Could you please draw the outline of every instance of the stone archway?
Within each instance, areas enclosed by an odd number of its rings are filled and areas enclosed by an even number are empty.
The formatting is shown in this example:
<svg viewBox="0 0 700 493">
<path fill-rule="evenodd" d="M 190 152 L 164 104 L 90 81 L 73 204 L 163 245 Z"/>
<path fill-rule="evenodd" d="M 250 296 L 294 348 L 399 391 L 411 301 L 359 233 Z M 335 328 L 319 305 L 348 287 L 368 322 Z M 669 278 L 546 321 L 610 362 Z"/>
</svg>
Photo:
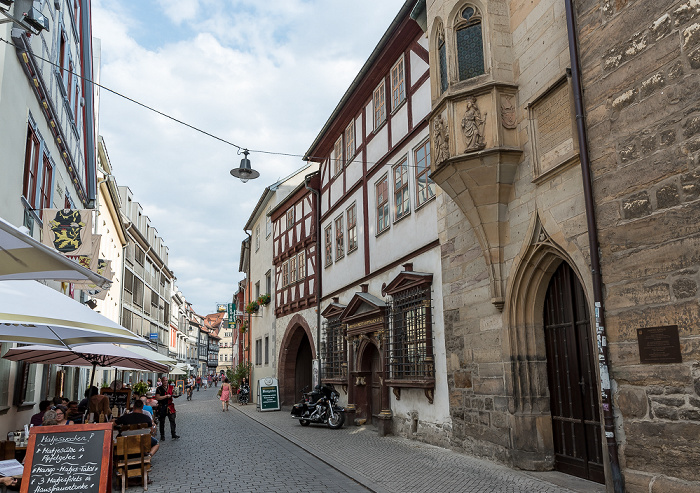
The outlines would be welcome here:
<svg viewBox="0 0 700 493">
<path fill-rule="evenodd" d="M 291 405 L 298 401 L 300 396 L 297 392 L 297 378 L 303 379 L 301 375 L 297 371 L 297 361 L 307 361 L 309 352 L 312 360 L 316 358 L 316 349 L 313 343 L 314 339 L 310 328 L 304 318 L 297 314 L 292 317 L 286 329 L 280 348 L 278 377 L 280 386 L 280 397 L 282 405 Z"/>
<path fill-rule="evenodd" d="M 528 470 L 545 470 L 554 468 L 554 445 L 550 407 L 550 398 L 544 320 L 544 307 L 549 283 L 557 269 L 563 264 L 567 264 L 580 282 L 582 277 L 577 274 L 574 261 L 567 252 L 576 250 L 562 247 L 547 234 L 539 220 L 535 220 L 531 229 L 532 240 L 522 251 L 511 278 L 505 311 L 512 377 L 508 391 L 512 433 L 511 438 L 512 458 L 515 466 Z M 585 298 L 585 283 L 581 283 Z"/>
</svg>

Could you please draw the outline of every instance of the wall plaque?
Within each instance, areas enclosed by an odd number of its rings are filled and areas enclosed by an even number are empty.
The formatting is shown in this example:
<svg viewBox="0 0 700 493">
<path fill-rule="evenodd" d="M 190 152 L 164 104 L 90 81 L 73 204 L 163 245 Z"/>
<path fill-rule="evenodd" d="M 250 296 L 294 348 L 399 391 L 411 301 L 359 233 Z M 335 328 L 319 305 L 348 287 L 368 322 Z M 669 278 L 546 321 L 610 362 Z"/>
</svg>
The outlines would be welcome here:
<svg viewBox="0 0 700 493">
<path fill-rule="evenodd" d="M 638 342 L 640 357 L 640 362 L 646 364 L 673 363 L 681 363 L 682 359 L 678 328 L 677 324 L 670 326 L 666 326 L 643 328 L 637 329 Z"/>
</svg>

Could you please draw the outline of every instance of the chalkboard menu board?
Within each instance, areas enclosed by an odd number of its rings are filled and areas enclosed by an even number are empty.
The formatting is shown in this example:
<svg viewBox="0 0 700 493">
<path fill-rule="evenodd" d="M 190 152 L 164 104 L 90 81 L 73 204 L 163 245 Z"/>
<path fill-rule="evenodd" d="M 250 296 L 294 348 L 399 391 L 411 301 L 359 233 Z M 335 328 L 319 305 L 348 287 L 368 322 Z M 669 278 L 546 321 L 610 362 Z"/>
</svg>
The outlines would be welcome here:
<svg viewBox="0 0 700 493">
<path fill-rule="evenodd" d="M 21 489 L 22 493 L 74 492 L 89 493 L 106 493 L 111 490 L 112 423 L 65 426 L 50 426 L 36 427 L 31 430 L 28 444 Z"/>
<path fill-rule="evenodd" d="M 104 388 L 99 392 L 103 395 L 106 395 L 109 399 L 109 404 L 111 410 L 115 407 L 121 409 L 127 409 L 127 410 L 131 408 L 131 389 L 114 390 L 110 388 Z"/>
</svg>

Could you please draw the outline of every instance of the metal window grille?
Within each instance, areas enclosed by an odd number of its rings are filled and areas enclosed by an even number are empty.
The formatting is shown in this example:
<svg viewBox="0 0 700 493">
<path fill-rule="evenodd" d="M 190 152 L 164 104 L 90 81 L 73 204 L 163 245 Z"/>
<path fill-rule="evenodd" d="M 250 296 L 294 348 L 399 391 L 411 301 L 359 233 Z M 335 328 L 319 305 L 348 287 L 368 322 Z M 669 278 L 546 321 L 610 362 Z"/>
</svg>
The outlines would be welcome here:
<svg viewBox="0 0 700 493">
<path fill-rule="evenodd" d="M 394 295 L 390 301 L 390 319 L 389 336 L 387 342 L 387 370 L 391 379 L 411 379 L 434 378 L 434 364 L 432 334 L 431 287 L 417 287 Z"/>
<path fill-rule="evenodd" d="M 347 348 L 343 325 L 338 318 L 324 321 L 323 326 L 324 340 L 322 341 L 323 371 L 323 377 L 326 379 L 341 378 L 346 378 L 347 358 Z"/>
</svg>

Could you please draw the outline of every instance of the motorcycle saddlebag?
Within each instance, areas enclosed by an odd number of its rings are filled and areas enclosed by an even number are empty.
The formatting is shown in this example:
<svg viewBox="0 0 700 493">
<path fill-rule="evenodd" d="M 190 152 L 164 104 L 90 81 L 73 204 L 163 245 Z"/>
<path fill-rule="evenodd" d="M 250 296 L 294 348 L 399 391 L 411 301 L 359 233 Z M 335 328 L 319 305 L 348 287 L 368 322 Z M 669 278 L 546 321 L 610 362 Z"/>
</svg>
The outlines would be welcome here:
<svg viewBox="0 0 700 493">
<path fill-rule="evenodd" d="M 294 417 L 301 417 L 305 414 L 306 406 L 302 404 L 295 404 L 292 409 L 290 414 Z"/>
</svg>

